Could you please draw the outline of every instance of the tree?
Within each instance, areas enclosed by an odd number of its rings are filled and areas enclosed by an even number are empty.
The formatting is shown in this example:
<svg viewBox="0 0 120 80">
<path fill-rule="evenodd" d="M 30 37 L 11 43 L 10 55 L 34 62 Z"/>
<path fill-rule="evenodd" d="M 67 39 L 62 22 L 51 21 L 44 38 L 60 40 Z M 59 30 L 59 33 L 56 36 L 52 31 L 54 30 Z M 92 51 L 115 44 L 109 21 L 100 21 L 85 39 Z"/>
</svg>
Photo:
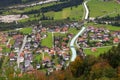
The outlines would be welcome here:
<svg viewBox="0 0 120 80">
<path fill-rule="evenodd" d="M 74 62 L 71 62 L 70 67 L 70 69 L 72 73 L 75 77 L 79 77 L 82 73 L 83 75 L 83 68 L 82 70 L 83 64 L 83 59 L 79 56 L 77 56 Z"/>
<path fill-rule="evenodd" d="M 100 56 L 104 59 L 107 59 L 110 65 L 114 68 L 118 67 L 119 65 L 120 67 L 120 53 L 119 55 L 120 49 L 120 45 L 119 43 L 118 47 L 113 46 L 112 49 L 111 49 L 106 53 L 105 53 Z"/>
<path fill-rule="evenodd" d="M 116 70 L 109 65 L 109 63 L 103 60 L 104 61 L 101 61 L 97 63 L 94 64 L 91 69 L 90 74 L 89 80 L 100 79 L 98 78 L 106 77 L 111 78 L 116 77 Z"/>
</svg>

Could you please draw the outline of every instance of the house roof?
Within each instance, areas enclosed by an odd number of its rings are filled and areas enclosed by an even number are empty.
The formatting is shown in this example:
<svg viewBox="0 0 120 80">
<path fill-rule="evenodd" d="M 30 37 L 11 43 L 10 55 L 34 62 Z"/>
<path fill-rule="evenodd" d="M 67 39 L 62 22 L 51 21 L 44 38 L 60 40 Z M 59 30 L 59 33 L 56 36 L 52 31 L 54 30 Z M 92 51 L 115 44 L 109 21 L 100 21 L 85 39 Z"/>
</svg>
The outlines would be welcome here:
<svg viewBox="0 0 120 80">
<path fill-rule="evenodd" d="M 63 27 L 62 31 L 67 31 L 69 29 L 67 27 Z"/>
<path fill-rule="evenodd" d="M 14 53 L 10 53 L 10 57 L 14 57 L 16 55 Z"/>
<path fill-rule="evenodd" d="M 24 57 L 24 53 L 22 53 L 24 52 L 20 53 L 20 57 Z"/>
<path fill-rule="evenodd" d="M 45 56 L 43 60 L 46 61 L 50 61 L 50 58 L 46 56 L 46 58 Z"/>
<path fill-rule="evenodd" d="M 95 48 L 91 48 L 92 53 L 93 52 L 96 52 L 98 50 Z"/>
<path fill-rule="evenodd" d="M 107 37 L 103 39 L 107 41 L 109 40 L 111 40 Z"/>
<path fill-rule="evenodd" d="M 50 50 L 49 54 L 50 53 L 51 54 L 55 54 L 55 51 L 54 50 Z"/>
<path fill-rule="evenodd" d="M 14 39 L 22 38 L 24 36 L 20 34 L 16 35 L 14 35 L 13 38 Z"/>
<path fill-rule="evenodd" d="M 118 38 L 114 38 L 113 42 L 114 41 L 115 42 L 119 42 L 119 39 Z"/>
</svg>

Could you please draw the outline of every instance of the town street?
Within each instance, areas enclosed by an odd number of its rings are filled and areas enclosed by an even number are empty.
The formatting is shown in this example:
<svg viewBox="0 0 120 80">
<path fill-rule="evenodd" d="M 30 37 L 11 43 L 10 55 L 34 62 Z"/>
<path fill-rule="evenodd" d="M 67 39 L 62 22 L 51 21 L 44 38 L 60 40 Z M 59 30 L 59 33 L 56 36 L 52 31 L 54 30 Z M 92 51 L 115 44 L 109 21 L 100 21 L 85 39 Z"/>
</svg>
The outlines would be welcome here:
<svg viewBox="0 0 120 80">
<path fill-rule="evenodd" d="M 21 48 L 19 52 L 18 51 L 17 61 L 18 67 L 19 69 L 20 59 L 20 54 L 23 50 L 26 43 L 27 35 L 26 35 L 23 40 L 23 43 Z"/>
<path fill-rule="evenodd" d="M 9 39 L 6 45 L 8 46 L 11 39 Z"/>
<path fill-rule="evenodd" d="M 82 28 L 78 34 L 72 39 L 70 43 L 70 47 L 72 52 L 71 61 L 74 61 L 77 55 L 76 50 L 74 44 L 77 38 L 81 35 L 82 35 L 82 34 L 85 30 L 87 28 L 83 27 Z"/>
</svg>

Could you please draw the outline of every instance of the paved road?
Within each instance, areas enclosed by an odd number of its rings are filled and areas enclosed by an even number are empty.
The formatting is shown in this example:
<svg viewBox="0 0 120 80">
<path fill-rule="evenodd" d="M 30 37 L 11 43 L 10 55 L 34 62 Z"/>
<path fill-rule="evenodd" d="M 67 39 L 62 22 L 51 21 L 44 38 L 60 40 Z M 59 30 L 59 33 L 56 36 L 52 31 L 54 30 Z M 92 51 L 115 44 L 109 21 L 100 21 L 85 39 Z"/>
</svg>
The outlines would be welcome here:
<svg viewBox="0 0 120 80">
<path fill-rule="evenodd" d="M 86 5 L 88 1 L 85 1 L 84 4 L 86 15 L 85 13 L 85 18 L 83 19 L 87 20 L 89 15 L 89 11 L 87 5 Z"/>
<path fill-rule="evenodd" d="M 72 52 L 72 56 L 71 61 L 74 61 L 77 55 L 76 50 L 74 44 L 77 38 L 81 35 L 82 35 L 82 34 L 85 30 L 87 28 L 83 27 L 82 28 L 78 34 L 72 39 L 70 43 L 70 47 Z"/>
<path fill-rule="evenodd" d="M 19 52 L 18 51 L 17 61 L 18 67 L 19 69 L 20 59 L 20 54 L 23 50 L 26 43 L 27 36 L 25 36 L 23 40 L 23 43 L 21 48 Z"/>
<path fill-rule="evenodd" d="M 85 30 L 87 28 L 83 27 L 82 28 L 79 32 L 79 34 L 78 32 L 72 40 L 71 40 L 70 44 L 70 48 L 72 52 L 71 61 L 74 61 L 77 55 L 76 50 L 74 45 L 77 38 L 81 35 L 82 35 L 82 34 Z M 85 18 L 83 19 L 87 20 L 88 19 L 89 11 L 87 5 L 86 5 L 88 1 L 85 1 L 84 4 L 86 15 L 85 13 Z"/>
<path fill-rule="evenodd" d="M 8 46 L 11 39 L 9 39 L 6 45 Z"/>
</svg>

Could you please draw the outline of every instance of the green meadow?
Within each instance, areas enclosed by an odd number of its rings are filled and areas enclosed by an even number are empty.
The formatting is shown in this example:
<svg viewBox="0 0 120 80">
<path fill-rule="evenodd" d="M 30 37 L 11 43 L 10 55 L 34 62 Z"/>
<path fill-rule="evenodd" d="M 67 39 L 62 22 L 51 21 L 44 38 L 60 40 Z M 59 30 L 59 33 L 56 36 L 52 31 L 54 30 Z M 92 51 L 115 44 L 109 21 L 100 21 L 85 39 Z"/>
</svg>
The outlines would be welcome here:
<svg viewBox="0 0 120 80">
<path fill-rule="evenodd" d="M 27 34 L 32 33 L 32 28 L 30 27 L 25 27 L 27 28 L 23 28 L 19 31 L 22 32 L 23 34 Z"/>
<path fill-rule="evenodd" d="M 83 7 L 82 5 L 77 6 L 79 7 L 74 7 L 70 8 L 72 7 L 65 8 L 62 10 L 57 12 L 53 12 L 53 11 L 45 13 L 46 16 L 49 16 L 52 17 L 50 16 L 54 17 L 55 20 L 58 20 L 70 18 L 72 20 L 78 20 L 82 19 L 83 13 L 84 12 Z"/>
<path fill-rule="evenodd" d="M 109 1 L 97 0 L 91 0 L 88 2 L 88 6 L 90 11 L 90 17 L 97 17 L 109 14 L 113 12 L 116 12 L 110 15 L 114 16 L 119 13 L 120 15 L 120 4 L 119 4 L 114 0 Z"/>
<path fill-rule="evenodd" d="M 107 50 L 111 49 L 112 46 L 108 47 L 105 47 L 101 48 L 103 47 L 99 48 L 96 48 L 97 51 L 96 52 L 92 52 L 91 49 L 84 49 L 85 54 L 88 55 L 93 55 L 97 57 L 98 56 L 101 54 L 104 54 L 102 53 L 109 51 Z"/>
<path fill-rule="evenodd" d="M 49 47 L 47 48 L 52 48 L 53 44 L 52 38 L 53 40 L 52 35 L 52 33 L 48 32 L 47 35 L 47 37 L 41 41 L 41 45 L 44 46 Z"/>
</svg>

